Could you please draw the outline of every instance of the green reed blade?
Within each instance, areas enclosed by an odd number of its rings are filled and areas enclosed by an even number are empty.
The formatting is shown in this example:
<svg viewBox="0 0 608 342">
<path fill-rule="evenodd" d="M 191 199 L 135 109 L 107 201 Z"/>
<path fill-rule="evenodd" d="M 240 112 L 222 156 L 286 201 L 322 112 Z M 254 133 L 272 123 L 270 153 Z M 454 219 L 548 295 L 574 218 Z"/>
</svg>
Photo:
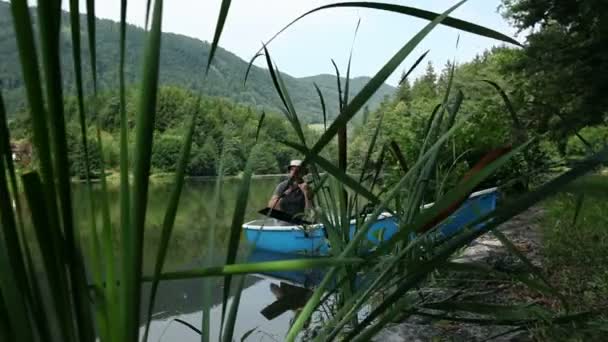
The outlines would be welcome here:
<svg viewBox="0 0 608 342">
<path fill-rule="evenodd" d="M 84 151 L 85 175 L 86 182 L 89 193 L 89 204 L 91 212 L 91 226 L 94 232 L 96 232 L 95 212 L 95 208 L 90 172 L 90 161 L 85 113 L 82 74 L 81 48 L 80 21 L 79 1 L 75 0 L 70 0 L 70 15 L 71 35 L 73 47 L 72 48 L 72 54 L 75 73 L 79 121 L 81 130 L 81 142 Z M 94 262 L 94 267 L 99 268 L 99 264 Z M 99 260 L 94 257 L 94 260 Z M 102 278 L 98 276 L 99 280 Z"/>
<path fill-rule="evenodd" d="M 147 341 L 151 319 L 159 283 L 159 277 L 165 262 L 166 256 L 174 225 L 178 207 L 184 183 L 186 168 L 189 160 L 196 121 L 198 117 L 200 105 L 200 96 L 198 96 L 196 103 L 180 153 L 180 157 L 178 162 L 174 180 L 174 186 L 169 199 L 163 222 L 160 243 L 158 248 L 154 272 L 154 281 L 152 282 L 148 304 L 146 326 L 143 341 Z"/>
<path fill-rule="evenodd" d="M 370 216 L 372 219 L 365 221 L 363 226 L 358 230 L 349 243 L 340 255 L 342 257 L 348 256 L 354 252 L 358 243 L 362 240 L 374 221 L 373 218 L 378 216 L 400 192 L 401 188 L 410 182 L 412 177 L 431 155 L 435 151 L 440 147 L 443 142 L 453 135 L 455 131 L 459 128 L 462 123 L 457 123 L 443 136 L 439 138 L 437 142 L 424 154 L 417 161 L 385 197 Z M 337 271 L 337 268 L 332 268 L 326 275 L 315 291 L 312 296 L 303 309 L 300 315 L 288 333 L 288 340 L 293 340 L 303 326 L 305 321 L 309 318 L 315 308 L 318 304 L 324 290 L 331 282 Z"/>
<path fill-rule="evenodd" d="M 153 0 L 147 0 L 146 2 L 146 6 L 145 21 L 144 26 L 146 30 L 148 29 L 149 21 L 149 17 L 152 1 Z"/>
<path fill-rule="evenodd" d="M 269 53 L 265 46 L 264 47 L 264 54 L 268 69 L 274 86 L 285 108 L 288 112 L 290 114 L 288 105 L 284 95 L 283 90 L 280 86 L 278 80 L 274 66 Z M 289 116 L 288 119 L 290 119 Z"/>
<path fill-rule="evenodd" d="M 69 298 L 65 294 L 67 287 L 63 273 L 63 255 L 64 251 L 63 246 L 58 246 L 48 241 L 53 241 L 54 232 L 48 229 L 48 213 L 46 201 L 44 194 L 44 187 L 37 173 L 31 172 L 23 175 L 22 179 L 25 195 L 29 210 L 31 214 L 32 222 L 42 257 L 43 264 L 51 293 L 50 297 L 52 304 L 56 311 L 54 316 L 59 320 L 60 337 L 66 340 L 74 339 L 74 333 L 71 326 L 71 314 Z"/>
<path fill-rule="evenodd" d="M 64 113 L 61 68 L 61 63 L 59 55 L 59 45 L 61 18 L 61 1 L 45 1 L 38 4 L 38 16 L 40 31 L 42 65 L 44 70 L 44 77 L 48 106 L 48 114 L 51 142 L 51 148 L 53 153 L 54 169 L 57 178 L 56 183 L 66 244 L 66 260 L 72 271 L 68 273 L 72 285 L 74 306 L 77 314 L 75 318 L 78 337 L 84 341 L 92 341 L 95 335 L 89 307 L 87 294 L 82 292 L 82 287 L 77 285 L 87 280 L 84 276 L 84 266 L 77 264 L 82 260 L 77 257 L 78 234 L 74 230 L 68 155 Z"/>
<path fill-rule="evenodd" d="M 326 106 L 325 101 L 323 95 L 315 81 L 313 84 L 314 86 L 320 101 L 322 112 L 324 126 L 324 130 L 328 129 L 327 128 L 327 119 Z"/>
<path fill-rule="evenodd" d="M 571 225 L 573 228 L 577 226 L 579 215 L 580 213 L 584 202 L 585 196 L 584 192 L 583 194 L 579 194 L 576 198 L 576 202 L 575 207 L 573 218 Z"/>
<path fill-rule="evenodd" d="M 287 90 L 283 82 L 280 71 L 276 67 L 272 62 L 269 51 L 264 46 L 264 52 L 269 72 L 275 88 L 280 98 L 284 105 L 285 109 L 285 113 L 289 121 L 297 134 L 302 143 L 305 144 L 306 139 L 305 138 L 303 131 L 292 102 Z"/>
<path fill-rule="evenodd" d="M 130 220 L 130 196 L 129 175 L 129 155 L 128 132 L 129 128 L 126 109 L 125 78 L 126 31 L 127 0 L 121 0 L 120 29 L 120 50 L 119 73 L 120 121 L 120 212 L 120 230 L 123 234 L 131 230 L 129 228 Z M 126 241 L 126 237 L 122 235 L 122 242 Z"/>
<path fill-rule="evenodd" d="M 379 113 L 379 117 L 377 125 L 373 135 L 371 139 L 362 165 L 361 174 L 359 179 L 359 183 L 362 183 L 365 177 L 368 166 L 375 148 L 377 139 L 379 135 L 382 125 L 384 117 L 384 113 Z"/>
<path fill-rule="evenodd" d="M 376 255 L 382 255 L 392 249 L 398 241 L 408 241 L 410 231 L 417 231 L 436 219 L 436 217 L 452 206 L 470 194 L 477 186 L 510 160 L 518 153 L 524 150 L 528 146 L 530 141 L 509 152 L 489 164 L 481 170 L 449 191 L 430 208 L 420 213 L 411 224 L 411 230 L 404 230 L 399 232 L 388 241 L 377 249 L 374 253 Z"/>
<path fill-rule="evenodd" d="M 338 94 L 338 108 L 340 113 L 343 109 L 345 105 L 343 101 L 343 95 L 341 83 L 341 78 L 339 69 L 337 65 L 334 60 L 335 59 L 331 59 L 331 62 L 334 68 L 336 74 L 336 78 Z"/>
<path fill-rule="evenodd" d="M 338 162 L 338 168 L 346 173 L 347 165 L 347 125 L 343 125 L 337 132 L 338 140 L 338 156 L 337 154 Z M 337 79 L 338 94 L 339 112 L 341 113 L 346 105 L 345 99 L 346 95 L 343 98 L 341 84 L 339 69 L 332 58 L 332 63 L 334 66 L 336 71 Z M 343 197 L 345 197 L 347 193 L 343 193 Z"/>
<path fill-rule="evenodd" d="M 258 122 L 257 129 L 256 128 L 255 142 L 257 143 L 259 139 L 260 133 L 263 126 L 264 120 L 266 116 L 266 114 L 264 110 Z"/>
<path fill-rule="evenodd" d="M 258 58 L 264 55 L 262 54 L 264 53 L 258 52 L 251 58 L 248 64 L 245 74 L 243 82 L 243 86 L 245 86 L 252 67 L 253 67 L 253 64 L 257 58 Z"/>
<path fill-rule="evenodd" d="M 29 11 L 26 0 L 15 0 L 10 3 L 22 72 L 25 83 L 26 93 L 32 121 L 33 143 L 38 153 L 41 174 L 42 178 L 46 184 L 54 184 L 54 173 L 52 167 L 51 152 L 48 131 L 48 126 L 45 106 L 43 101 L 44 97 L 42 91 L 39 67 L 34 39 L 34 35 Z M 55 187 L 51 186 L 46 187 L 45 195 L 52 204 L 49 209 L 51 224 L 55 229 L 59 229 L 59 221 L 57 212 Z"/>
<path fill-rule="evenodd" d="M 430 51 L 429 49 L 422 54 L 408 70 L 402 77 L 399 82 L 399 85 L 403 84 L 409 76 L 422 61 L 427 55 Z"/>
<path fill-rule="evenodd" d="M 498 92 L 502 99 L 511 117 L 511 119 L 516 129 L 520 130 L 524 129 L 522 124 L 518 117 L 516 112 L 509 98 L 503 89 L 495 82 L 490 80 L 485 79 L 481 81 L 487 83 L 490 85 Z"/>
<path fill-rule="evenodd" d="M 245 342 L 249 336 L 253 334 L 256 330 L 257 332 L 258 327 L 256 327 L 249 330 L 243 334 L 240 340 L 241 342 Z"/>
<path fill-rule="evenodd" d="M 432 269 L 440 264 L 455 251 L 466 245 L 478 237 L 498 226 L 549 196 L 558 192 L 560 188 L 588 172 L 598 165 L 608 162 L 608 146 L 601 151 L 586 160 L 586 164 L 577 166 L 553 180 L 545 184 L 535 191 L 526 194 L 493 212 L 478 219 L 464 227 L 463 232 L 445 244 L 434 259 L 429 260 L 428 263 L 420 267 L 416 277 L 400 286 L 394 293 L 386 298 L 384 302 L 371 312 L 365 320 L 355 329 L 351 333 L 347 338 L 352 337 L 357 334 L 367 325 L 373 321 L 380 314 L 395 303 L 396 299 L 419 278 L 421 279 L 425 272 L 432 271 Z M 485 226 L 481 229 L 473 229 L 480 224 L 485 222 Z"/>
<path fill-rule="evenodd" d="M 14 335 L 11 328 L 8 311 L 5 304 L 4 297 L 3 299 L 1 288 L 0 289 L 0 336 L 1 340 L 6 341 L 10 341 L 15 340 L 16 337 Z"/>
<path fill-rule="evenodd" d="M 15 282 L 13 269 L 6 253 L 7 247 L 3 239 L 0 239 L 0 267 L 3 271 L 0 274 L 0 287 L 5 303 L 6 309 L 10 308 L 10 312 L 7 322 L 16 341 L 34 341 L 33 333 L 28 315 L 25 294 L 20 290 L 21 288 Z"/>
<path fill-rule="evenodd" d="M 6 241 L 13 240 L 17 237 L 18 241 L 12 241 L 10 245 L 9 249 L 16 249 L 8 256 L 12 258 L 15 253 L 21 254 L 21 262 L 14 260 L 19 267 L 23 266 L 22 272 L 18 269 L 16 277 L 23 277 L 22 281 L 24 281 L 21 288 L 29 290 L 26 298 L 31 306 L 31 313 L 37 327 L 38 333 L 42 338 L 50 339 L 49 325 L 44 314 L 43 302 L 40 299 L 39 288 L 29 246 L 27 239 L 22 214 L 22 209 L 17 180 L 10 144 L 10 135 L 7 124 L 6 117 L 6 113 L 2 95 L 0 92 L 0 137 L 2 137 L 0 143 L 0 172 L 2 172 L 2 177 L 6 176 L 5 168 L 9 176 L 13 196 L 11 196 L 6 183 L 6 194 L 1 200 L 7 203 L 13 203 L 17 217 L 11 215 L 1 224 L 6 225 L 4 231 Z M 11 228 L 12 223 L 14 226 L 14 232 Z M 24 253 L 21 252 L 22 245 Z M 4 178 L 1 182 L 6 182 Z M 17 246 L 12 246 L 15 242 Z"/>
<path fill-rule="evenodd" d="M 98 126 L 97 131 L 97 142 L 99 147 L 100 159 L 100 169 L 101 175 L 100 179 L 101 187 L 101 201 L 102 223 L 103 228 L 102 233 L 102 253 L 105 275 L 105 279 L 106 285 L 104 291 L 105 304 L 107 312 L 108 322 L 110 326 L 119 325 L 119 310 L 118 295 L 115 285 L 117 281 L 116 277 L 117 272 L 114 243 L 113 242 L 113 230 L 109 205 L 110 201 L 108 196 L 108 192 L 106 176 L 106 171 L 104 157 L 104 148 L 101 136 L 101 130 Z M 112 335 L 116 334 L 116 331 L 110 330 L 108 333 Z M 113 339 L 118 339 L 120 336 L 112 336 Z"/>
<path fill-rule="evenodd" d="M 231 0 L 222 0 L 221 4 L 220 13 L 219 12 L 217 23 L 216 23 L 214 36 L 206 68 L 206 73 L 208 73 L 209 69 L 218 46 L 222 31 L 224 27 L 228 13 L 231 4 Z"/>
<path fill-rule="evenodd" d="M 266 45 L 270 44 L 275 38 L 294 24 L 305 17 L 316 12 L 334 8 L 347 8 L 351 7 L 381 10 L 424 19 L 430 21 L 435 21 L 441 14 L 416 8 L 392 4 L 372 2 L 341 2 L 318 7 L 307 12 L 301 15 L 292 21 L 280 30 L 267 41 Z M 491 29 L 465 21 L 447 16 L 442 22 L 443 25 L 481 36 L 498 40 L 519 46 L 523 46 L 512 38 Z"/>
<path fill-rule="evenodd" d="M 312 149 L 313 154 L 318 154 L 333 138 L 337 134 L 339 129 L 345 126 L 364 105 L 371 96 L 383 85 L 385 80 L 396 70 L 401 63 L 416 47 L 426 36 L 454 10 L 462 5 L 467 0 L 462 0 L 442 14 L 438 16 L 411 39 L 382 67 L 353 99 L 346 105 L 344 109 L 327 130 L 318 140 Z"/>
<path fill-rule="evenodd" d="M 372 192 L 379 178 L 384 165 L 384 160 L 386 153 L 386 149 L 387 151 L 386 145 L 383 145 L 377 160 L 375 163 L 375 167 L 372 180 L 370 187 L 369 188 Z M 406 175 L 409 170 L 405 170 Z"/>
<path fill-rule="evenodd" d="M 250 263 L 234 264 L 226 264 L 222 266 L 211 267 L 195 270 L 161 273 L 160 280 L 170 280 L 189 279 L 205 277 L 214 277 L 230 275 L 248 274 L 255 273 L 304 270 L 329 267 L 363 263 L 365 259 L 352 257 L 347 258 L 339 257 L 314 257 L 316 258 L 274 261 Z M 152 277 L 148 276 L 141 278 L 145 281 L 152 281 Z"/>
<path fill-rule="evenodd" d="M 136 121 L 136 136 L 134 157 L 132 217 L 131 224 L 128 228 L 127 239 L 124 243 L 124 249 L 123 256 L 125 260 L 123 280 L 124 320 L 124 336 L 122 340 L 136 342 L 138 338 L 138 331 L 140 312 L 143 238 L 144 234 L 152 147 L 159 73 L 159 62 L 161 43 L 162 22 L 163 0 L 155 1 L 151 27 L 148 33 L 143 70 L 143 76 Z"/>
<path fill-rule="evenodd" d="M 17 194 L 19 193 L 15 168 L 12 157 L 12 152 L 10 144 L 10 133 L 8 129 L 6 112 L 2 94 L 0 91 L 0 158 L 4 156 L 6 165 L 10 180 L 11 186 L 11 190 L 13 194 L 13 199 L 15 202 L 15 209 L 17 216 L 17 221 L 23 238 L 24 230 L 24 225 L 23 221 L 21 199 Z"/>
<path fill-rule="evenodd" d="M 433 120 L 422 147 L 423 150 L 428 143 L 436 140 L 440 136 L 444 134 L 454 123 L 459 109 L 460 101 L 457 106 L 452 106 L 451 110 L 448 109 L 448 101 L 450 97 L 453 82 L 455 67 L 455 63 L 453 63 L 449 73 L 448 82 L 440 110 L 435 120 Z M 414 187 L 414 193 L 410 199 L 410 205 L 407 214 L 407 223 L 410 223 L 413 218 L 419 213 L 419 209 L 424 199 L 424 194 L 426 193 L 432 173 L 436 170 L 437 160 L 439 156 L 439 150 L 437 150 L 421 173 L 420 177 Z M 447 125 L 442 126 L 444 115 L 447 110 L 449 115 Z"/>
<path fill-rule="evenodd" d="M 206 230 L 207 230 L 207 244 L 206 249 L 210 256 L 215 254 L 216 227 L 220 219 L 220 209 L 222 201 L 222 195 L 224 171 L 224 164 L 226 149 L 222 144 L 220 155 L 218 170 L 215 185 L 213 201 L 213 215 Z M 213 297 L 211 280 L 207 279 L 203 279 L 203 288 L 202 327 L 201 342 L 210 342 L 210 316 Z"/>
<path fill-rule="evenodd" d="M 0 264 L 3 274 L 0 278 L 0 288 L 7 296 L 6 300 L 11 311 L 16 308 L 12 307 L 17 303 L 22 306 L 15 312 L 16 317 L 11 317 L 13 331 L 23 337 L 28 335 L 30 332 L 20 332 L 15 330 L 21 328 L 31 329 L 28 314 L 29 303 L 31 303 L 30 285 L 27 278 L 26 270 L 20 243 L 18 235 L 17 226 L 12 206 L 12 199 L 10 195 L 6 174 L 7 167 L 4 161 L 10 158 L 10 150 L 3 148 L 0 155 L 0 215 L 1 231 L 0 238 Z M 28 320 L 26 322 L 15 322 L 22 319 Z"/>
<path fill-rule="evenodd" d="M 72 55 L 74 67 L 75 78 L 78 107 L 79 121 L 81 129 L 82 146 L 83 146 L 85 162 L 85 174 L 87 185 L 90 190 L 90 166 L 88 146 L 87 129 L 85 116 L 84 99 L 82 75 L 81 46 L 80 23 L 79 0 L 70 0 L 70 23 L 71 29 Z"/>
<path fill-rule="evenodd" d="M 343 104 L 345 104 L 349 102 L 349 98 L 350 78 L 351 64 L 354 47 L 354 45 L 359 28 L 361 22 L 361 18 L 359 18 L 355 29 L 352 42 L 348 60 L 346 76 L 344 90 Z"/>
<path fill-rule="evenodd" d="M 234 331 L 238 310 L 246 276 L 238 276 L 238 281 L 236 291 L 233 297 L 232 301 L 226 322 L 225 323 L 225 327 L 221 330 L 225 333 L 222 337 L 223 342 L 233 342 Z"/>
<path fill-rule="evenodd" d="M 406 159 L 401 150 L 398 144 L 393 140 L 391 140 L 389 144 L 389 150 L 397 161 L 402 171 L 405 173 L 408 171 L 407 163 Z"/>
<path fill-rule="evenodd" d="M 93 81 L 93 87 L 94 93 L 97 93 L 97 73 L 96 38 L 96 25 L 95 4 L 95 0 L 86 0 L 87 22 L 88 37 L 89 47 L 89 52 L 91 72 L 92 77 Z"/>
<path fill-rule="evenodd" d="M 242 225 L 243 225 L 247 207 L 247 202 L 249 198 L 250 185 L 253 172 L 251 155 L 255 152 L 251 150 L 246 163 L 241 182 L 238 189 L 236 201 L 232 219 L 227 248 L 226 265 L 230 265 L 235 264 L 239 248 L 240 239 L 242 232 Z M 231 275 L 227 274 L 224 279 L 221 326 L 223 327 L 227 304 L 231 287 Z M 255 149 L 260 145 L 257 145 L 252 148 Z"/>
</svg>

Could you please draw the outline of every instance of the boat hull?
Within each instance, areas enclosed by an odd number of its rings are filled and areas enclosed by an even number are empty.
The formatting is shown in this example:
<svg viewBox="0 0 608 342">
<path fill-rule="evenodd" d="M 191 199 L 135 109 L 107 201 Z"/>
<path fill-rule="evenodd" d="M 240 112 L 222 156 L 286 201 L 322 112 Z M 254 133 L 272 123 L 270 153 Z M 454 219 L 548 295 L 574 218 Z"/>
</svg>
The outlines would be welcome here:
<svg viewBox="0 0 608 342">
<path fill-rule="evenodd" d="M 257 249 L 281 253 L 315 255 L 327 255 L 330 249 L 325 228 L 320 224 L 306 226 L 287 225 L 275 219 L 266 219 L 245 223 L 243 227 L 247 241 Z M 494 188 L 481 191 L 472 195 L 449 217 L 441 223 L 437 229 L 436 237 L 438 241 L 444 240 L 454 235 L 478 218 L 495 210 L 499 192 Z M 367 233 L 362 245 L 363 253 L 392 238 L 398 232 L 399 224 L 396 218 L 387 213 L 383 213 L 373 224 Z M 351 239 L 355 234 L 356 222 L 352 219 L 350 233 Z M 483 224 L 479 224 L 475 229 L 483 228 Z M 427 208 L 433 205 L 426 205 Z"/>
</svg>

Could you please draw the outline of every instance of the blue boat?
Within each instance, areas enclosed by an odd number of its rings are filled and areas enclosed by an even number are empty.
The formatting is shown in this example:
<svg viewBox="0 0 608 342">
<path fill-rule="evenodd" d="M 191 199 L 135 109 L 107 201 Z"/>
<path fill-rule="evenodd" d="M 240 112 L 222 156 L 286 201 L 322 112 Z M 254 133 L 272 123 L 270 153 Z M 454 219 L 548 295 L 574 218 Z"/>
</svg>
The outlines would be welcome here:
<svg viewBox="0 0 608 342">
<path fill-rule="evenodd" d="M 313 255 L 328 255 L 330 248 L 325 229 L 322 224 L 301 225 L 295 225 L 272 218 L 266 218 L 245 223 L 243 227 L 248 242 L 258 249 L 281 253 Z M 498 192 L 496 188 L 491 188 L 474 193 L 451 215 L 441 223 L 437 231 L 437 239 L 442 240 L 452 236 L 465 226 L 478 218 L 495 210 L 498 197 Z M 369 230 L 366 237 L 368 247 L 372 248 L 388 240 L 397 233 L 399 226 L 397 219 L 387 212 L 380 215 Z M 354 237 L 356 221 L 351 219 L 350 237 Z M 423 208 L 429 208 L 433 204 L 427 204 Z"/>
</svg>

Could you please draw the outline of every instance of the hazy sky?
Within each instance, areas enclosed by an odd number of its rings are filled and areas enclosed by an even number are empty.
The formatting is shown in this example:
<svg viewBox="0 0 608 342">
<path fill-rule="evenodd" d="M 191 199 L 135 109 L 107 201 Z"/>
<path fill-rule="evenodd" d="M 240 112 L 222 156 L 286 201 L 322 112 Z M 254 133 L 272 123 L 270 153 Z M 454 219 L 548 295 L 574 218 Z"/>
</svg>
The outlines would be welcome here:
<svg viewBox="0 0 608 342">
<path fill-rule="evenodd" d="M 333 72 L 330 59 L 334 58 L 344 74 L 356 22 L 361 17 L 361 23 L 355 46 L 352 69 L 352 76 L 373 75 L 402 46 L 428 22 L 393 13 L 367 9 L 332 9 L 316 13 L 306 18 L 284 33 L 269 46 L 272 57 L 282 71 L 298 77 Z M 318 0 L 233 0 L 220 45 L 248 61 L 265 41 L 292 19 L 312 8 L 336 1 Z M 428 59 L 441 68 L 447 61 L 455 57 L 458 62 L 465 62 L 499 42 L 465 33 L 461 33 L 459 45 L 456 49 L 456 42 L 459 32 L 452 28 L 440 27 L 434 30 L 388 81 L 396 85 L 402 70 L 408 68 L 424 50 L 430 49 Z M 165 0 L 163 31 L 182 34 L 211 42 L 219 8 L 220 0 Z M 501 0 L 470 0 L 451 15 L 456 17 L 489 27 L 514 37 L 516 32 L 497 11 Z M 456 0 L 411 0 L 390 2 L 441 12 L 455 4 Z M 97 17 L 119 20 L 120 0 L 96 1 Z M 146 0 L 128 0 L 128 23 L 143 26 Z M 425 69 L 422 64 L 414 74 L 419 75 Z M 258 65 L 265 65 L 260 58 Z M 83 11 L 85 1 L 81 0 Z"/>
</svg>

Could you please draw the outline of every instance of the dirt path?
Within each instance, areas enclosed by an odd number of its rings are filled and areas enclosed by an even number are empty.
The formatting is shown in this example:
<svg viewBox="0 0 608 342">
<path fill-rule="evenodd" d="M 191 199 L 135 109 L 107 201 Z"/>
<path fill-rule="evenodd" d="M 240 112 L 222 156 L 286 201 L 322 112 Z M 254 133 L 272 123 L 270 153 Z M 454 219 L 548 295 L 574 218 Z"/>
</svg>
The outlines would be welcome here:
<svg viewBox="0 0 608 342">
<path fill-rule="evenodd" d="M 530 341 L 527 332 L 521 332 L 508 333 L 515 327 L 509 326 L 487 326 L 433 320 L 419 316 L 412 316 L 404 322 L 388 327 L 375 336 L 374 341 L 385 341 L 390 342 L 407 341 L 484 341 L 490 338 L 494 341 Z M 520 284 L 493 281 L 488 278 L 480 278 L 479 274 L 464 276 L 461 273 L 458 279 L 440 279 L 425 290 L 427 296 L 443 298 L 462 289 L 466 289 L 466 295 L 472 300 L 494 304 L 510 304 L 517 301 L 521 303 L 536 300 L 541 300 Z M 498 227 L 522 253 L 537 267 L 542 266 L 541 241 L 539 222 L 543 214 L 543 210 L 539 208 L 532 208 Z M 460 262 L 472 262 L 485 264 L 497 270 L 511 270 L 524 267 L 517 257 L 512 256 L 496 237 L 492 234 L 486 234 L 475 241 L 453 260 Z M 480 297 L 473 299 L 477 293 Z"/>
</svg>

